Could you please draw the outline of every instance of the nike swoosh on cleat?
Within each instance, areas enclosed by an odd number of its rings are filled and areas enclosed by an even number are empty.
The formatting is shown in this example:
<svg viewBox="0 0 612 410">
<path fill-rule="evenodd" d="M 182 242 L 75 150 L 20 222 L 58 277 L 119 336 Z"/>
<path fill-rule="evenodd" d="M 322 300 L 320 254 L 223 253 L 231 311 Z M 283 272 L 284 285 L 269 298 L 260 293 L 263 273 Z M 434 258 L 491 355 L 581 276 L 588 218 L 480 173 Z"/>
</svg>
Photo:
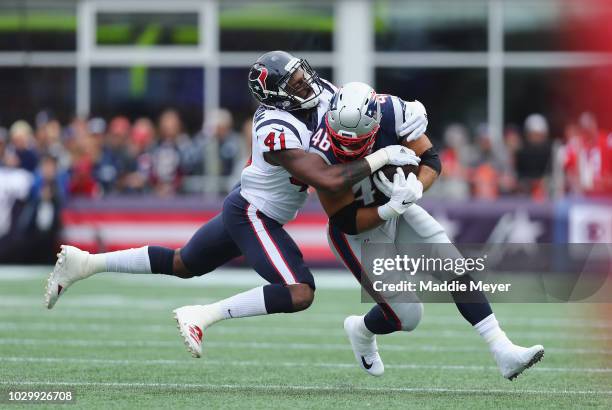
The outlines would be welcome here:
<svg viewBox="0 0 612 410">
<path fill-rule="evenodd" d="M 364 357 L 365 356 L 361 356 L 361 360 L 364 367 L 369 370 L 373 365 L 373 362 L 369 364 L 366 361 Z"/>
<path fill-rule="evenodd" d="M 402 203 L 402 205 L 407 205 L 411 203 L 412 202 L 406 201 L 404 200 Z"/>
<path fill-rule="evenodd" d="M 228 315 L 231 317 L 229 318 L 234 318 L 231 313 L 231 309 L 227 309 Z"/>
</svg>

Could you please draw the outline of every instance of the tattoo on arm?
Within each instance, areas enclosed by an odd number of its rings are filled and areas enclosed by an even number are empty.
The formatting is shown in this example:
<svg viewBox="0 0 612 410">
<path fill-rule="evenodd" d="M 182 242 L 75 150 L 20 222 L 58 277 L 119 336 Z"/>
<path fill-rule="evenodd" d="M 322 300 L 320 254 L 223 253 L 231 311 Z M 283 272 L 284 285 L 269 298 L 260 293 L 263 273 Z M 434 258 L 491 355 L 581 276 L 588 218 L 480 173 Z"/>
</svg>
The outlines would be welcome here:
<svg viewBox="0 0 612 410">
<path fill-rule="evenodd" d="M 281 165 L 293 176 L 318 189 L 337 193 L 346 190 L 351 191 L 352 186 L 356 183 L 369 176 L 371 172 L 370 166 L 366 160 L 362 159 L 355 161 L 341 164 L 329 165 L 318 155 L 313 153 L 308 153 L 298 149 L 293 149 L 266 153 L 264 157 L 268 163 Z"/>
<path fill-rule="evenodd" d="M 359 160 L 342 164 L 342 173 L 343 183 L 345 188 L 351 188 L 353 185 L 362 180 L 370 175 L 371 171 L 370 167 L 368 163 L 364 158 Z"/>
</svg>

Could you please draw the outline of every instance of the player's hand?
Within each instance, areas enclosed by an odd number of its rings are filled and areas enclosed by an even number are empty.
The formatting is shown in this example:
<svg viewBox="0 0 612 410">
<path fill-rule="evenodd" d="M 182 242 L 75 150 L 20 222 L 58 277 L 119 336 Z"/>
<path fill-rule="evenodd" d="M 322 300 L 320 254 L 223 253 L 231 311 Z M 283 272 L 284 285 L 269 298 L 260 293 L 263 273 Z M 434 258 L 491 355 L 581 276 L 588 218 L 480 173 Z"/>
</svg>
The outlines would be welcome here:
<svg viewBox="0 0 612 410">
<path fill-rule="evenodd" d="M 418 139 L 427 130 L 428 120 L 426 110 L 422 103 L 417 100 L 410 102 L 406 102 L 408 116 L 405 122 L 399 125 L 396 130 L 397 136 L 404 137 L 406 141 L 412 141 Z"/>
<path fill-rule="evenodd" d="M 393 189 L 394 183 L 389 180 L 382 171 L 380 171 L 372 177 L 374 183 L 377 189 L 387 197 L 390 199 L 393 193 Z M 417 198 L 412 200 L 412 202 L 419 200 L 422 196 L 423 188 L 422 184 L 416 177 L 412 172 L 406 179 L 412 185 L 414 185 L 411 192 Z M 403 175 L 403 169 L 402 172 Z"/>
<path fill-rule="evenodd" d="M 411 173 L 406 177 L 402 169 L 398 167 L 393 179 L 392 190 L 389 202 L 392 202 L 392 207 L 401 214 L 413 203 L 422 197 L 423 187 L 421 182 L 417 178 L 415 174 Z"/>
<path fill-rule="evenodd" d="M 405 195 L 403 198 L 403 203 L 408 202 L 414 203 L 422 198 L 423 192 L 423 184 L 419 181 L 417 177 L 414 173 L 410 173 L 406 178 L 405 191 Z M 398 172 L 403 173 L 401 167 Z"/>
<path fill-rule="evenodd" d="M 416 201 L 422 197 L 423 186 L 413 173 L 410 173 L 407 178 L 402 169 L 399 167 L 394 175 L 390 199 L 386 204 L 378 208 L 378 213 L 382 220 L 388 220 L 402 214 Z"/>
<path fill-rule="evenodd" d="M 404 146 L 400 145 L 390 145 L 381 149 L 384 150 L 388 157 L 387 164 L 398 166 L 411 165 L 418 166 L 420 162 L 420 157 L 417 156 L 414 151 Z"/>
<path fill-rule="evenodd" d="M 385 175 L 382 171 L 380 171 L 373 175 L 372 179 L 377 189 L 382 193 L 388 198 L 390 198 L 392 194 L 393 190 L 393 183 Z"/>
</svg>

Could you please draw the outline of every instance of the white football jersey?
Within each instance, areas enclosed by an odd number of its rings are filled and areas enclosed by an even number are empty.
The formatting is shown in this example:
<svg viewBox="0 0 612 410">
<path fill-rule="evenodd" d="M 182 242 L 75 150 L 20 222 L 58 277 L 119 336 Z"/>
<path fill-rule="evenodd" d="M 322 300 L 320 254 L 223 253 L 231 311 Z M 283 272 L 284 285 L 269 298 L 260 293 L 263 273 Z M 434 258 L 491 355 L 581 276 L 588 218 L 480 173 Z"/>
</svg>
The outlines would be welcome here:
<svg viewBox="0 0 612 410">
<path fill-rule="evenodd" d="M 327 111 L 336 88 L 325 80 L 321 80 L 322 91 L 316 109 L 301 112 L 297 111 L 291 112 L 260 106 L 254 115 L 252 133 L 252 154 L 250 163 L 241 173 L 241 195 L 250 203 L 267 216 L 282 224 L 294 219 L 308 197 L 307 186 L 294 178 L 281 166 L 272 165 L 265 161 L 263 154 L 267 152 L 290 149 L 300 149 L 308 151 L 312 134 Z"/>
</svg>

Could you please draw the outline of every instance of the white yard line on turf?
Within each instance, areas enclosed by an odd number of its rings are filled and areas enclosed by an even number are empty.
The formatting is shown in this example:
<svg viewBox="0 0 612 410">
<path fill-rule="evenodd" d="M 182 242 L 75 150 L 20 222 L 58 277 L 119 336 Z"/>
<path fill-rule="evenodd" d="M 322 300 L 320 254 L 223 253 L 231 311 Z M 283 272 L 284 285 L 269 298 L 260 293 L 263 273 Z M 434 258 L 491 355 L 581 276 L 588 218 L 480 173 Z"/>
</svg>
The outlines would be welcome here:
<svg viewBox="0 0 612 410">
<path fill-rule="evenodd" d="M 160 287 L 183 287 L 196 288 L 201 287 L 256 286 L 268 283 L 254 271 L 249 269 L 222 268 L 200 277 L 187 280 L 165 275 L 136 275 L 117 273 L 106 273 L 94 276 L 96 280 L 112 281 L 130 284 Z M 318 289 L 359 289 L 359 284 L 348 271 L 336 269 L 319 269 L 314 271 Z M 0 270 L 0 281 L 36 280 L 45 278 L 53 268 L 42 266 L 29 267 L 17 266 L 2 266 Z"/>
<path fill-rule="evenodd" d="M 63 306 L 48 313 L 56 316 L 63 317 L 113 319 L 118 316 L 130 318 L 140 318 L 146 313 L 124 311 L 120 312 L 112 311 L 112 308 L 136 310 L 142 309 L 148 312 L 155 309 L 156 313 L 166 312 L 173 308 L 191 303 L 206 303 L 214 300 L 202 297 L 164 298 L 141 298 L 132 296 L 104 295 L 74 296 L 66 298 L 61 301 Z M 501 318 L 503 325 L 574 328 L 584 328 L 605 329 L 612 328 L 612 322 L 603 320 L 573 319 L 554 317 L 542 318 Z M 19 307 L 19 312 L 39 316 L 42 309 L 42 297 L 8 296 L 0 294 L 0 307 L 12 308 Z M 317 313 L 306 311 L 298 313 L 299 317 L 307 317 L 309 321 L 315 320 L 323 322 L 342 321 L 346 316 L 337 312 L 323 313 Z M 458 313 L 456 316 L 438 315 L 425 316 L 429 324 L 449 325 L 466 325 Z M 14 312 L 10 309 L 0 309 L 0 317 L 14 316 Z M 79 308 L 75 310 L 65 310 L 66 307 Z M 99 308 L 107 308 L 111 311 L 100 311 Z M 250 320 L 262 320 L 262 318 L 253 318 Z M 371 304 L 364 303 L 365 308 Z M 271 318 L 263 318 L 264 322 Z"/>
<path fill-rule="evenodd" d="M 180 306 L 188 304 L 205 304 L 214 302 L 214 299 L 202 297 L 167 297 L 153 298 L 132 296 L 116 294 L 96 294 L 83 296 L 81 295 L 63 298 L 61 302 L 64 308 L 68 307 L 81 309 L 94 308 L 126 308 L 144 310 L 159 310 L 168 311 Z M 0 296 L 0 307 L 16 307 L 21 309 L 26 308 L 32 308 L 40 310 L 42 303 L 42 297 L 8 296 Z"/>
<path fill-rule="evenodd" d="M 448 393 L 489 395 L 494 394 L 538 394 L 561 395 L 612 395 L 612 390 L 565 390 L 507 389 L 462 389 L 417 387 L 413 388 L 405 387 L 372 387 L 350 386 L 345 385 L 336 387 L 327 385 L 313 385 L 231 384 L 159 383 L 115 382 L 100 382 L 64 381 L 58 382 L 46 380 L 32 380 L 28 381 L 0 381 L 1 385 L 18 386 L 80 386 L 126 388 L 130 389 L 137 388 L 164 388 L 192 390 L 190 389 L 252 390 L 267 391 L 271 390 L 278 391 L 288 390 L 297 391 L 325 391 L 342 393 L 361 392 L 374 392 L 387 393 L 391 392 L 402 393 Z"/>
<path fill-rule="evenodd" d="M 358 368 L 355 364 L 349 363 L 291 362 L 259 361 L 229 360 L 216 360 L 206 359 L 199 361 L 192 360 L 148 359 L 139 360 L 127 359 L 101 359 L 42 357 L 28 357 L 12 356 L 0 357 L 0 362 L 13 363 L 63 363 L 86 364 L 98 364 L 114 366 L 135 365 L 149 365 L 153 366 L 166 365 L 175 366 L 179 365 L 188 366 L 208 366 L 213 365 L 218 366 L 273 367 L 308 367 L 331 368 Z M 497 372 L 497 368 L 493 366 L 475 365 L 453 365 L 431 364 L 388 364 L 384 366 L 389 369 L 407 369 L 416 370 L 420 369 L 437 370 L 480 371 L 484 370 Z M 612 373 L 612 368 L 587 368 L 565 367 L 550 367 L 536 366 L 529 371 L 568 373 Z"/>
<path fill-rule="evenodd" d="M 178 297 L 160 297 L 152 298 L 113 294 L 97 294 L 93 295 L 72 295 L 63 298 L 60 302 L 62 306 L 58 309 L 52 310 L 51 314 L 62 317 L 105 318 L 115 318 L 119 312 L 113 312 L 112 309 L 123 309 L 151 311 L 158 313 L 168 311 L 176 307 L 192 303 L 202 304 L 214 301 L 212 298 L 196 296 Z M 612 322 L 608 321 L 583 318 L 545 317 L 532 318 L 528 317 L 520 318 L 507 318 L 500 314 L 500 319 L 503 325 L 518 325 L 544 327 L 581 328 L 608 329 L 612 328 Z M 0 317 L 15 315 L 11 308 L 19 308 L 19 313 L 33 314 L 38 315 L 42 310 L 43 297 L 4 295 L 0 294 L 0 306 L 9 309 L 0 309 Z M 323 313 L 306 311 L 298 314 L 312 320 L 326 322 L 344 319 L 345 315 L 334 312 Z M 458 314 L 454 316 L 442 315 L 428 315 L 426 319 L 428 323 L 444 325 L 466 324 Z M 120 316 L 138 318 L 146 313 L 121 311 Z M 368 303 L 363 303 L 364 309 L 372 305 Z M 359 302 L 359 295 L 355 294 L 355 302 Z M 99 308 L 106 308 L 110 311 L 100 311 Z M 70 310 L 65 308 L 78 308 Z"/>
<path fill-rule="evenodd" d="M 57 346 L 102 347 L 131 347 L 152 348 L 180 346 L 179 342 L 160 340 L 106 340 L 100 339 L 96 340 L 84 339 L 44 339 L 22 338 L 0 338 L 0 345 L 15 345 L 46 346 L 52 345 Z M 220 348 L 227 348 L 273 350 L 346 350 L 348 345 L 342 344 L 320 343 L 282 343 L 260 342 L 246 342 L 226 341 L 220 342 L 206 341 L 205 346 Z M 486 347 L 454 347 L 414 346 L 391 344 L 385 344 L 381 347 L 381 351 L 426 352 L 438 353 L 443 352 L 486 352 Z M 547 347 L 546 351 L 550 353 L 567 354 L 583 354 L 612 355 L 612 349 L 570 348 L 555 348 Z"/>
<path fill-rule="evenodd" d="M 108 332 L 124 329 L 133 331 L 155 333 L 168 333 L 176 331 L 174 325 L 143 325 L 121 324 L 117 323 L 111 324 L 47 322 L 24 321 L 9 320 L 0 323 L 0 330 L 7 331 L 89 331 Z M 243 326 L 237 327 L 215 327 L 214 332 L 220 334 L 238 334 L 251 333 L 260 334 L 264 333 L 282 336 L 314 336 L 318 337 L 322 334 L 340 336 L 344 337 L 344 332 L 338 325 L 338 329 L 331 329 L 323 327 L 310 326 L 306 328 L 271 326 Z M 510 336 L 523 338 L 559 340 L 579 340 L 583 341 L 612 340 L 612 334 L 600 334 L 594 335 L 563 332 L 535 331 L 530 332 L 520 331 L 512 331 Z M 452 330 L 436 329 L 418 329 L 410 334 L 410 338 L 419 338 L 446 337 L 472 339 L 476 339 L 476 332 L 469 326 L 465 325 L 465 329 Z"/>
</svg>

